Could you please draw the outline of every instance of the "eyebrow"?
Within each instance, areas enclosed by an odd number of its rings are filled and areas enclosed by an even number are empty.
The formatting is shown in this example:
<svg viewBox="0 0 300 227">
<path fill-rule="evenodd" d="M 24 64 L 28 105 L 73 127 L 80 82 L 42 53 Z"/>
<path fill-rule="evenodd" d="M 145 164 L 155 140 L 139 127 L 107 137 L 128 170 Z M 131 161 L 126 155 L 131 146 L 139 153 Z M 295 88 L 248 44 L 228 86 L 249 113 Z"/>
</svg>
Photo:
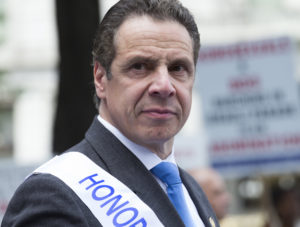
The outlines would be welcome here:
<svg viewBox="0 0 300 227">
<path fill-rule="evenodd" d="M 130 58 L 123 64 L 121 66 L 122 69 L 126 70 L 131 66 L 136 63 L 144 63 L 148 65 L 154 66 L 158 64 L 159 63 L 159 59 L 152 56 L 144 56 L 138 55 L 131 58 Z M 173 60 L 168 59 L 168 65 L 171 66 L 175 64 L 184 64 L 187 68 L 188 66 L 188 70 L 191 71 L 193 66 L 191 65 L 193 65 L 189 60 L 188 58 L 184 57 L 177 57 L 179 58 L 171 59 Z"/>
<path fill-rule="evenodd" d="M 153 64 L 157 64 L 159 60 L 155 58 L 154 58 L 151 56 L 136 56 L 132 58 L 131 58 L 127 61 L 126 62 L 127 67 L 129 64 L 129 66 L 135 63 L 141 62 L 144 63 Z"/>
</svg>

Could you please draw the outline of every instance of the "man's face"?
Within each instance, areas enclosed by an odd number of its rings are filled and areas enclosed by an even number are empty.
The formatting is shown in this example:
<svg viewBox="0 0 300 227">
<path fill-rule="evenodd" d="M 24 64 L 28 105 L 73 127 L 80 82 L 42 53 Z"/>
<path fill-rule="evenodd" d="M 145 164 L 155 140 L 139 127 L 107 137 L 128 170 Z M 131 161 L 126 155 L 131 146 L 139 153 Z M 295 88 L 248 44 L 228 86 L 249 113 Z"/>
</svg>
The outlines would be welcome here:
<svg viewBox="0 0 300 227">
<path fill-rule="evenodd" d="M 225 183 L 224 183 L 223 179 L 219 176 L 216 175 L 212 177 L 210 181 L 205 184 L 207 185 L 203 185 L 203 188 L 208 198 L 208 199 L 212 206 L 219 220 L 225 217 L 228 212 L 229 205 L 230 201 L 230 196 L 226 189 Z"/>
<path fill-rule="evenodd" d="M 138 16 L 127 19 L 122 25 L 116 33 L 114 42 L 116 54 L 111 66 L 112 79 L 108 80 L 103 74 L 104 69 L 97 63 L 94 69 L 95 84 L 98 97 L 101 98 L 100 111 L 101 116 L 117 128 L 127 137 L 136 143 L 147 147 L 153 151 L 163 148 L 167 144 L 172 143 L 174 135 L 181 129 L 188 117 L 190 111 L 195 69 L 193 58 L 192 40 L 187 31 L 183 26 L 176 22 L 170 21 L 155 21 L 147 16 Z"/>
</svg>

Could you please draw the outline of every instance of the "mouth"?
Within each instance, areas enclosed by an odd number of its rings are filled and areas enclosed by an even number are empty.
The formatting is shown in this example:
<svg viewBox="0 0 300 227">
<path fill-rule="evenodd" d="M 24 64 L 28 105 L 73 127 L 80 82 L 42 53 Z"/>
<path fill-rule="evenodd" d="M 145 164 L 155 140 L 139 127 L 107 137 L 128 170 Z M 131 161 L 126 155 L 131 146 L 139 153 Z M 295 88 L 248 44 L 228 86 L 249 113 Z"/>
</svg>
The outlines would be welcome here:
<svg viewBox="0 0 300 227">
<path fill-rule="evenodd" d="M 171 118 L 175 116 L 176 114 L 176 112 L 172 110 L 164 108 L 150 108 L 142 111 L 142 115 L 143 114 L 150 118 L 157 119 L 166 120 Z"/>
</svg>

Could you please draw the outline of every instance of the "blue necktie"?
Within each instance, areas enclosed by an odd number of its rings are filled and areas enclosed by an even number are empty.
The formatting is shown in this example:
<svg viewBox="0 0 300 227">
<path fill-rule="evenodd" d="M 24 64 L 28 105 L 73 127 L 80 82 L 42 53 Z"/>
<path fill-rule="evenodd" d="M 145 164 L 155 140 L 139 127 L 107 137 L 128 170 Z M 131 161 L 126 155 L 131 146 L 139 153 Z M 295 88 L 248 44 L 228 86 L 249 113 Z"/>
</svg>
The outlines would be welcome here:
<svg viewBox="0 0 300 227">
<path fill-rule="evenodd" d="M 178 168 L 175 164 L 168 162 L 161 162 L 161 163 L 157 165 L 153 168 L 152 167 L 151 172 L 167 185 L 167 193 L 169 198 L 178 212 L 186 227 L 190 227 L 194 226 L 192 219 L 188 211 L 188 208 L 184 198 L 183 188 L 182 187 L 182 182 L 179 173 Z"/>
</svg>

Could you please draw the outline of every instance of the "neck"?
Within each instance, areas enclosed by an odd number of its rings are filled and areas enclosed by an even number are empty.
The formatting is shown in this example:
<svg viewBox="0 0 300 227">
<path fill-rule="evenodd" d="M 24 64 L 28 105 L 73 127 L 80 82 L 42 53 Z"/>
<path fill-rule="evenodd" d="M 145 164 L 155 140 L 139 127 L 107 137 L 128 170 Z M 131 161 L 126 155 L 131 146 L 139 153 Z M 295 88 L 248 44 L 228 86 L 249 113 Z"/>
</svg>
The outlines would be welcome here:
<svg viewBox="0 0 300 227">
<path fill-rule="evenodd" d="M 172 152 L 173 147 L 173 143 L 174 139 L 173 138 L 161 144 L 152 144 L 148 146 L 144 146 L 147 148 L 152 152 L 156 154 L 158 156 L 163 160 L 167 158 Z"/>
</svg>

